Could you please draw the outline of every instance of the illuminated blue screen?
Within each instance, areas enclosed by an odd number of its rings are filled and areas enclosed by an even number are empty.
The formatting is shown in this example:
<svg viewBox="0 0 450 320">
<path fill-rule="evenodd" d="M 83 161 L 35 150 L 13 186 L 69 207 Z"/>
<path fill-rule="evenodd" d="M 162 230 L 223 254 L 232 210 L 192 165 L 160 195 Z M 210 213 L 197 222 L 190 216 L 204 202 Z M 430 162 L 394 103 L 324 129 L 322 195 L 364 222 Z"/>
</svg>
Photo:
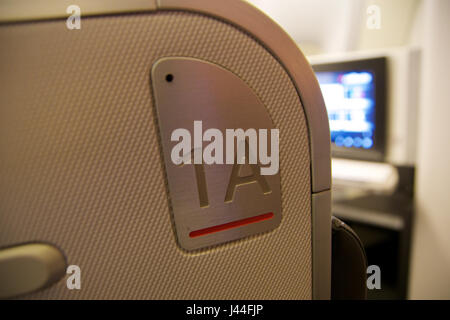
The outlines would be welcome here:
<svg viewBox="0 0 450 320">
<path fill-rule="evenodd" d="M 350 148 L 372 149 L 374 142 L 375 118 L 375 95 L 374 74 L 368 71 L 346 71 L 344 72 L 317 72 L 316 75 L 318 79 L 325 102 L 328 113 L 331 135 L 331 140 L 336 146 Z"/>
</svg>

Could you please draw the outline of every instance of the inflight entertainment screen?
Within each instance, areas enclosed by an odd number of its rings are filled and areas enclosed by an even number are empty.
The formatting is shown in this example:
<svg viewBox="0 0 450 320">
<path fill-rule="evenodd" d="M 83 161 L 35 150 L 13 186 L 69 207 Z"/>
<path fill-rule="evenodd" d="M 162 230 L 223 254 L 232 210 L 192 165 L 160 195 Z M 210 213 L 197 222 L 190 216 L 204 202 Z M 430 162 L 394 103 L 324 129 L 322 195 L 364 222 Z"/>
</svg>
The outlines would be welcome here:
<svg viewBox="0 0 450 320">
<path fill-rule="evenodd" d="M 375 118 L 375 86 L 373 73 L 369 71 L 329 71 L 316 73 L 325 102 L 329 119 L 331 138 L 332 143 L 339 147 L 367 149 L 371 149 L 374 144 Z"/>
</svg>

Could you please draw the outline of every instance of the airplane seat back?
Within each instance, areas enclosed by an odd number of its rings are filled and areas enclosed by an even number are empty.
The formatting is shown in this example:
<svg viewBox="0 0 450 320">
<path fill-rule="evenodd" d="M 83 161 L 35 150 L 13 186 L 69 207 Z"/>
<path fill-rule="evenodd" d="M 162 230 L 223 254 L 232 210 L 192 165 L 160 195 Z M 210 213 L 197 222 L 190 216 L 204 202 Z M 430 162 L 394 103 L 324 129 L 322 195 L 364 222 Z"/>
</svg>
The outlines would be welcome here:
<svg viewBox="0 0 450 320">
<path fill-rule="evenodd" d="M 123 299 L 330 299 L 331 251 L 330 139 L 326 109 L 313 71 L 297 46 L 277 25 L 252 6 L 242 1 L 180 0 L 160 0 L 134 6 L 133 0 L 125 7 L 113 1 L 101 8 L 86 1 L 77 1 L 81 11 L 80 29 L 69 29 L 65 3 L 57 0 L 51 8 L 22 0 L 37 10 L 17 11 L 6 3 L 0 17 L 0 109 L 0 277 L 11 284 L 2 297 L 21 296 L 32 299 Z M 268 165 L 175 163 L 172 154 L 182 134 L 190 133 L 192 140 L 192 160 L 208 145 L 206 132 L 216 137 L 222 132 L 225 146 L 227 129 L 255 129 L 256 134 L 266 129 L 271 141 L 279 137 L 279 170 L 265 174 L 260 170 Z M 81 274 L 81 289 L 68 290 L 67 266 Z M 31 271 L 41 268 L 20 285 L 14 285 L 23 276 L 17 267 L 25 262 Z M 280 135 L 271 136 L 276 128 Z"/>
</svg>

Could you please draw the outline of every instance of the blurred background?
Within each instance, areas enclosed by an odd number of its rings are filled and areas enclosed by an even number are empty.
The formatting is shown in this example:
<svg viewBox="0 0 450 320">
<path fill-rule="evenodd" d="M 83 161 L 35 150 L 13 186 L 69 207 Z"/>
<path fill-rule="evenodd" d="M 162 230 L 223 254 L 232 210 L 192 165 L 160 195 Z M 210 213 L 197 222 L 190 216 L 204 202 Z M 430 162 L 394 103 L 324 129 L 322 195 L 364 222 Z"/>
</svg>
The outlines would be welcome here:
<svg viewBox="0 0 450 320">
<path fill-rule="evenodd" d="M 329 114 L 332 143 L 334 196 L 333 213 L 352 226 L 357 232 L 365 246 L 369 265 L 378 265 L 381 270 L 381 289 L 369 290 L 369 299 L 450 299 L 450 193 L 447 186 L 450 180 L 450 90 L 448 81 L 450 69 L 450 1 L 446 0 L 319 0 L 248 0 L 283 27 L 298 44 L 313 66 L 321 86 Z"/>
</svg>

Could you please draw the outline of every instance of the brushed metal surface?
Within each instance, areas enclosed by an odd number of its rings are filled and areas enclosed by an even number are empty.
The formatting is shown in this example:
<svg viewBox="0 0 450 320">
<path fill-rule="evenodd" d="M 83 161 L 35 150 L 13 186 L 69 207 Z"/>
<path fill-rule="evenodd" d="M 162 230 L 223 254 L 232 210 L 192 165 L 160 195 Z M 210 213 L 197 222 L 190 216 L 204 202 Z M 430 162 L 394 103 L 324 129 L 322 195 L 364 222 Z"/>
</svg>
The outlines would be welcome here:
<svg viewBox="0 0 450 320">
<path fill-rule="evenodd" d="M 237 184 L 233 197 L 229 197 L 229 189 L 232 182 L 233 164 L 196 165 L 192 164 L 176 165 L 171 158 L 172 148 L 179 142 L 171 140 L 171 134 L 175 129 L 184 128 L 190 132 L 193 146 L 194 132 L 194 121 L 202 120 L 203 132 L 210 128 L 217 128 L 223 133 L 225 147 L 225 129 L 274 129 L 273 123 L 265 107 L 247 84 L 231 72 L 215 64 L 191 58 L 177 57 L 173 58 L 162 58 L 155 63 L 152 70 L 152 80 L 159 127 L 173 215 L 179 245 L 186 250 L 193 250 L 215 245 L 272 230 L 280 224 L 281 214 L 280 174 L 260 176 L 261 182 Z M 274 215 L 271 219 L 194 238 L 189 237 L 190 232 L 223 224 L 263 214 L 273 211 Z M 239 176 L 248 177 L 244 172 L 246 165 L 242 165 Z M 204 178 L 207 185 L 200 188 L 198 182 Z M 169 74 L 174 77 L 170 82 L 165 79 Z M 199 174 L 198 166 L 202 166 L 204 172 Z M 203 142 L 203 148 L 210 142 Z M 207 195 L 203 192 L 206 186 Z"/>
</svg>

